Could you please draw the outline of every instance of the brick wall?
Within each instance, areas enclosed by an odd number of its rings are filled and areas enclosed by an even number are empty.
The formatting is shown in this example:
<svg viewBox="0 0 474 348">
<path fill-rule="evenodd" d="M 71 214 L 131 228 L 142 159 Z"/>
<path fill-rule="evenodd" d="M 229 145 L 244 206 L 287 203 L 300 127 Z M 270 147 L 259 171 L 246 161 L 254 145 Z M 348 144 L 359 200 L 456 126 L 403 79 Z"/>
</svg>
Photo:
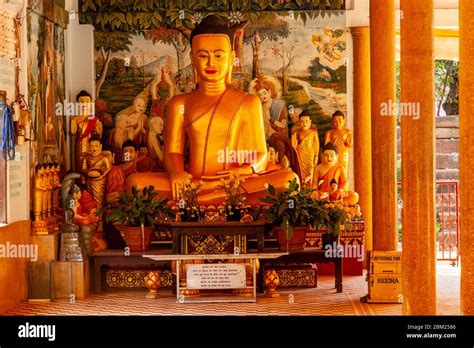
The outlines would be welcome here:
<svg viewBox="0 0 474 348">
<path fill-rule="evenodd" d="M 459 181 L 459 120 L 458 116 L 443 116 L 435 118 L 436 130 L 436 181 Z M 398 142 L 398 157 L 400 160 L 400 130 L 399 126 L 397 130 Z"/>
</svg>

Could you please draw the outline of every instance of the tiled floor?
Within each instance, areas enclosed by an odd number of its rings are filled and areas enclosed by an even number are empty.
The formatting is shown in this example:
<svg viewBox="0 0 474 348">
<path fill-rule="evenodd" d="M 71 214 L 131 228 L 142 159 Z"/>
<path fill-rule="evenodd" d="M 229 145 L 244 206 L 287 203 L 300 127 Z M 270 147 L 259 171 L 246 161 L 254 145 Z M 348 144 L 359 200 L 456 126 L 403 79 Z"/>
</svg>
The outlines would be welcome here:
<svg viewBox="0 0 474 348">
<path fill-rule="evenodd" d="M 333 287 L 334 278 L 330 276 L 320 276 L 318 280 L 318 288 L 310 289 L 286 290 L 280 291 L 280 298 L 269 298 L 259 297 L 256 303 L 228 303 L 224 304 L 206 303 L 187 303 L 183 304 L 177 303 L 174 295 L 168 290 L 161 291 L 159 299 L 145 299 L 145 291 L 130 291 L 110 292 L 91 296 L 86 299 L 71 303 L 65 300 L 46 302 L 24 302 L 5 314 L 10 315 L 401 315 L 402 311 L 400 304 L 369 304 L 360 302 L 360 298 L 367 293 L 367 284 L 364 277 L 345 276 L 344 281 L 344 292 L 338 294 Z M 460 315 L 459 292 L 460 268 L 451 266 L 446 262 L 438 262 L 438 315 Z"/>
</svg>

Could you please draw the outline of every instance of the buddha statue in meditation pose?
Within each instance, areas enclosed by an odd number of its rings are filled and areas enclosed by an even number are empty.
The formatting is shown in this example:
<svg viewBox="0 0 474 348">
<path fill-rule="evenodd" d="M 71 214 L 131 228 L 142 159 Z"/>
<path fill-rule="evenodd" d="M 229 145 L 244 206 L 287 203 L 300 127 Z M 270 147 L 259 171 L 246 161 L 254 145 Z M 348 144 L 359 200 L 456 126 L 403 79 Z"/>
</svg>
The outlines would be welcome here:
<svg viewBox="0 0 474 348">
<path fill-rule="evenodd" d="M 322 163 L 315 168 L 312 184 L 312 188 L 317 190 L 315 193 L 315 198 L 326 199 L 329 197 L 336 200 L 342 199 L 343 201 L 353 205 L 357 203 L 359 198 L 358 194 L 350 190 L 349 191 L 347 178 L 345 172 L 344 166 L 338 163 L 337 147 L 332 143 L 327 143 L 323 149 L 323 154 Z M 331 182 L 334 186 L 334 180 L 337 187 L 337 189 L 331 188 Z"/>
<path fill-rule="evenodd" d="M 235 56 L 232 46 L 233 36 L 228 26 L 217 16 L 209 15 L 191 32 L 191 59 L 197 87 L 195 91 L 174 96 L 167 105 L 164 135 L 165 141 L 163 155 L 165 173 L 134 173 L 127 178 L 127 190 L 130 191 L 132 186 L 136 186 L 140 189 L 153 184 L 160 197 L 176 198 L 178 185 L 191 174 L 194 180 L 204 182 L 198 198 L 199 203 L 204 205 L 221 204 L 226 197 L 224 189 L 215 189 L 221 178 L 228 178 L 231 173 L 246 179 L 241 189 L 247 194 L 247 202 L 251 204 L 259 202 L 259 198 L 266 196 L 265 183 L 270 183 L 278 189 L 284 190 L 288 181 L 296 177 L 294 173 L 287 171 L 276 171 L 264 174 L 267 163 L 267 155 L 261 102 L 259 98 L 239 90 L 230 89 L 226 86 L 231 84 L 232 66 Z M 252 156 L 230 156 L 239 160 L 230 161 L 228 156 L 221 156 L 223 151 L 227 153 L 252 153 Z M 185 157 L 186 139 L 189 143 L 189 163 L 186 169 L 184 161 Z"/>
</svg>

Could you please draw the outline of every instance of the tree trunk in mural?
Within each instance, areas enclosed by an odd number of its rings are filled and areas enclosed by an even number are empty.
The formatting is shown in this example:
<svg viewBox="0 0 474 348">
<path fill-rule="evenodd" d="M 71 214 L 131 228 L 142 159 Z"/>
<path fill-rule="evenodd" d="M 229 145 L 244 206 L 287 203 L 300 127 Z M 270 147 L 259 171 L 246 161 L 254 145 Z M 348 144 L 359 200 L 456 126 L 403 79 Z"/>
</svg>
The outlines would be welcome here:
<svg viewBox="0 0 474 348">
<path fill-rule="evenodd" d="M 252 79 L 256 78 L 260 71 L 259 64 L 259 45 L 261 42 L 259 38 L 258 32 L 255 32 L 254 37 L 252 41 L 253 55 L 253 62 L 252 75 Z"/>
<path fill-rule="evenodd" d="M 110 51 L 105 52 L 104 48 L 101 51 L 103 60 L 103 64 L 99 78 L 96 81 L 96 98 L 98 98 L 100 94 L 100 90 L 105 80 L 107 73 L 109 64 L 111 60 L 111 55 Z"/>
<path fill-rule="evenodd" d="M 187 39 L 180 33 L 178 31 L 176 37 L 171 37 L 171 41 L 176 51 L 177 56 L 178 72 L 179 73 L 183 73 L 183 71 L 185 67 L 185 54 L 188 47 L 188 43 Z"/>
<path fill-rule="evenodd" d="M 244 86 L 243 83 L 241 73 L 242 71 L 242 67 L 244 63 L 243 56 L 243 43 L 244 29 L 240 28 L 235 31 L 234 42 L 234 48 L 236 56 L 237 62 L 238 63 L 233 66 L 233 71 L 238 74 L 240 82 L 239 86 L 242 91 Z"/>
</svg>

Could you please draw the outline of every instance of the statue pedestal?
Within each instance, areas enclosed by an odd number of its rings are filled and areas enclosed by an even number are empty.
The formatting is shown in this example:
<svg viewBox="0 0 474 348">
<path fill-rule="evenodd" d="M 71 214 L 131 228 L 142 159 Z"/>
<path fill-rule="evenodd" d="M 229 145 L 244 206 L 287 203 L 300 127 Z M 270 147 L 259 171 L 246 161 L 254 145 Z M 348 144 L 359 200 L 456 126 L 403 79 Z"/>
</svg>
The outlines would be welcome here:
<svg viewBox="0 0 474 348">
<path fill-rule="evenodd" d="M 89 263 L 87 260 L 80 262 L 67 262 L 55 261 L 51 262 L 51 299 L 68 299 L 71 301 L 79 299 L 84 299 L 89 293 Z"/>
<path fill-rule="evenodd" d="M 38 261 L 52 261 L 57 260 L 58 256 L 59 234 L 58 232 L 53 232 L 55 233 L 40 235 L 33 235 L 31 238 L 31 243 L 38 246 Z"/>
</svg>

